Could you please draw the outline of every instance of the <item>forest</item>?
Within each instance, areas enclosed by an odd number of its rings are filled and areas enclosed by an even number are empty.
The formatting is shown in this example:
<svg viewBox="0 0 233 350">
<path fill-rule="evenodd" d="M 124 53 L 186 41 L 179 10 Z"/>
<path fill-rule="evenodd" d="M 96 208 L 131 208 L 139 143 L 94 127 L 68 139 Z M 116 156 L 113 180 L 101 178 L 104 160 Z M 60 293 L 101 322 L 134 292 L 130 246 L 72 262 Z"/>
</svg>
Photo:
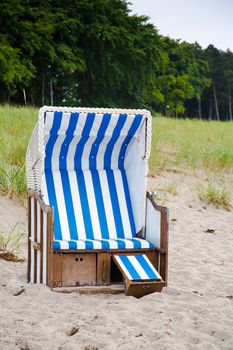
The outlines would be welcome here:
<svg viewBox="0 0 233 350">
<path fill-rule="evenodd" d="M 46 105 L 89 106 L 137 108 L 146 108 L 164 115 L 178 118 L 185 117 L 213 120 L 232 120 L 233 60 L 233 54 L 230 50 L 222 51 L 211 45 L 204 49 L 197 43 L 192 44 L 160 35 L 158 28 L 151 24 L 146 16 L 138 16 L 131 13 L 128 1 L 115 0 L 3 0 L 0 3 L 0 104 L 6 104 L 39 106 Z"/>
</svg>

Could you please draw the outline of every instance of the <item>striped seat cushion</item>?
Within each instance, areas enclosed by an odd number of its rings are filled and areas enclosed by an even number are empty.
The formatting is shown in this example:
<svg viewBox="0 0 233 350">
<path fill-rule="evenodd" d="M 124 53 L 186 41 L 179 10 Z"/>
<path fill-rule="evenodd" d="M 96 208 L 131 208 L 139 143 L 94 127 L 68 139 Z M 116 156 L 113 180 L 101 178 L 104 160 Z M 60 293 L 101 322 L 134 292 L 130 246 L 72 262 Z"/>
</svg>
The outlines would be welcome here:
<svg viewBox="0 0 233 350">
<path fill-rule="evenodd" d="M 110 239 L 88 240 L 72 240 L 68 241 L 62 240 L 55 240 L 54 243 L 54 250 L 59 250 L 63 249 L 68 250 L 66 249 L 73 250 L 80 250 L 87 249 L 89 250 L 98 249 L 102 250 L 107 249 L 105 250 L 112 249 L 129 249 L 154 248 L 154 245 L 147 241 L 143 239 L 135 238 L 131 238 L 133 239 Z"/>
<path fill-rule="evenodd" d="M 124 256 L 126 255 L 115 255 L 114 257 L 119 266 L 129 280 L 162 280 L 162 278 L 149 260 L 146 255 Z"/>
</svg>

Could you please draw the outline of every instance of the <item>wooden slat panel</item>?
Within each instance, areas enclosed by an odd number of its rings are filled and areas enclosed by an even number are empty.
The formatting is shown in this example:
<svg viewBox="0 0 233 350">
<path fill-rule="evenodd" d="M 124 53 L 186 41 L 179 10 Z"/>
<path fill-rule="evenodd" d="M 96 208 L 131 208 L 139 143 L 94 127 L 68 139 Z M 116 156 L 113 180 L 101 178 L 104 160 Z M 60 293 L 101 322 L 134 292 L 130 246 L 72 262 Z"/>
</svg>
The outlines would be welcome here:
<svg viewBox="0 0 233 350">
<path fill-rule="evenodd" d="M 45 205 L 39 195 L 32 191 L 28 191 L 28 242 L 29 240 L 28 249 L 28 272 L 27 270 L 28 280 L 32 283 L 43 283 L 47 285 L 51 285 L 51 275 L 52 271 L 51 267 L 52 253 L 51 242 L 52 238 L 53 222 L 53 214 L 52 207 Z M 33 244 L 39 247 L 39 250 L 33 248 Z M 50 249 L 47 252 L 47 247 Z M 49 277 L 48 274 L 48 268 L 49 270 Z"/>
<path fill-rule="evenodd" d="M 36 242 L 39 243 L 40 243 L 41 236 L 40 235 L 41 218 L 40 213 L 40 206 L 37 200 L 36 201 L 36 216 L 37 220 L 36 231 Z M 39 250 L 37 250 L 36 269 L 36 282 L 38 283 L 42 282 L 40 280 L 41 273 L 40 275 L 41 261 L 41 251 Z"/>
<path fill-rule="evenodd" d="M 40 242 L 41 246 L 40 259 L 40 283 L 44 282 L 43 281 L 43 263 L 44 265 L 43 256 L 43 212 L 41 208 L 40 209 Z"/>
<path fill-rule="evenodd" d="M 33 207 L 34 215 L 34 241 L 37 242 L 37 202 L 35 198 L 34 199 L 34 209 Z M 37 250 L 34 249 L 34 276 L 33 283 L 37 283 Z"/>
<path fill-rule="evenodd" d="M 53 226 L 52 213 L 50 212 L 48 213 L 47 214 L 47 284 L 51 289 L 52 287 L 52 265 L 53 257 L 52 242 Z"/>
<path fill-rule="evenodd" d="M 97 285 L 109 285 L 110 283 L 111 262 L 111 254 L 109 253 L 102 253 L 102 252 L 97 254 Z"/>
<path fill-rule="evenodd" d="M 96 285 L 96 253 L 87 253 L 85 254 L 64 254 L 62 260 L 62 287 L 71 286 L 69 287 L 75 286 Z"/>
<path fill-rule="evenodd" d="M 124 285 L 122 284 L 112 284 L 114 285 L 104 286 L 92 286 L 72 287 L 61 287 L 53 289 L 53 291 L 61 293 L 73 293 L 75 292 L 81 294 L 120 294 L 124 292 Z"/>
<path fill-rule="evenodd" d="M 45 212 L 43 212 L 43 240 L 42 245 L 43 263 L 42 269 L 43 273 L 41 274 L 43 274 L 42 283 L 46 285 L 47 281 L 47 213 Z"/>
<path fill-rule="evenodd" d="M 52 265 L 53 272 L 53 276 L 52 287 L 58 287 L 62 285 L 62 259 L 63 255 L 60 253 L 54 253 L 53 256 L 53 267 Z"/>
<path fill-rule="evenodd" d="M 28 196 L 28 255 L 27 272 L 27 281 L 29 284 L 30 280 L 31 262 L 31 240 L 30 242 L 31 234 L 31 198 L 32 197 Z"/>
<path fill-rule="evenodd" d="M 31 247 L 31 251 L 30 272 L 30 281 L 31 283 L 35 283 L 34 275 L 35 267 L 35 251 L 32 246 L 32 243 L 30 242 Z M 34 239 L 34 229 L 35 223 L 34 225 L 35 217 L 34 204 L 35 200 L 34 197 L 31 197 L 30 201 L 31 209 L 31 237 L 33 241 Z"/>
</svg>

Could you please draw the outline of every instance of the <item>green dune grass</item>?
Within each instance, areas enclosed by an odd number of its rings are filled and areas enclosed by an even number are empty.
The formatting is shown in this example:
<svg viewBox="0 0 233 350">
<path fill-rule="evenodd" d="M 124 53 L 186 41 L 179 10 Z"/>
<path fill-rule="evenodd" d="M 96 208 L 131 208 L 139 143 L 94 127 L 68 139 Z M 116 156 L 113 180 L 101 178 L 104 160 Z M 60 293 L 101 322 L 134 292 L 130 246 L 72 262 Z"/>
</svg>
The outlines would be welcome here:
<svg viewBox="0 0 233 350">
<path fill-rule="evenodd" d="M 22 200 L 25 196 L 26 191 L 25 172 L 25 156 L 28 142 L 37 118 L 38 111 L 33 108 L 23 108 L 4 106 L 0 106 L 0 190 L 10 196 L 15 196 Z"/>
<path fill-rule="evenodd" d="M 224 188 L 219 189 L 215 186 L 210 183 L 206 186 L 200 185 L 197 186 L 197 193 L 200 200 L 208 204 L 212 204 L 213 205 L 217 208 L 223 208 L 229 211 L 232 207 L 231 202 L 231 194 Z"/>
<path fill-rule="evenodd" d="M 168 119 L 164 117 L 154 117 L 153 123 L 152 151 L 150 161 L 150 171 L 153 175 L 158 169 L 166 169 L 171 167 L 186 166 L 196 170 L 202 168 L 214 171 L 233 169 L 233 123 L 227 122 L 205 121 L 185 119 Z"/>
<path fill-rule="evenodd" d="M 173 168 L 188 167 L 195 170 L 199 168 L 207 169 L 213 171 L 226 170 L 233 169 L 233 123 L 225 123 L 183 119 L 179 120 L 165 118 L 160 116 L 153 117 L 153 125 L 152 148 L 150 163 L 150 173 L 155 174 L 161 170 L 166 170 Z M 25 171 L 25 155 L 29 139 L 38 116 L 38 109 L 33 108 L 2 106 L 0 108 L 0 190 L 10 196 L 14 196 L 24 200 L 26 194 Z"/>
</svg>

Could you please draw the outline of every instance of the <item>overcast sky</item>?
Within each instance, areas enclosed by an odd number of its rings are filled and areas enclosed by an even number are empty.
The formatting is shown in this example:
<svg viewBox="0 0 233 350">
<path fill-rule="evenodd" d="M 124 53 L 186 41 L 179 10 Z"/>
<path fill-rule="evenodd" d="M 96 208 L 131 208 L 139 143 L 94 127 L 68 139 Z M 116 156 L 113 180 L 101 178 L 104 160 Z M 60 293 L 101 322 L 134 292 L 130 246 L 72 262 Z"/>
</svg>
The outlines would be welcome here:
<svg viewBox="0 0 233 350">
<path fill-rule="evenodd" d="M 185 40 L 192 43 L 196 41 L 205 48 L 211 43 L 218 48 L 224 50 L 230 48 L 233 52 L 233 0 L 129 0 L 132 4 L 130 7 L 133 13 L 140 15 L 145 15 L 149 16 L 161 34 L 168 35 L 172 38 Z"/>
</svg>

